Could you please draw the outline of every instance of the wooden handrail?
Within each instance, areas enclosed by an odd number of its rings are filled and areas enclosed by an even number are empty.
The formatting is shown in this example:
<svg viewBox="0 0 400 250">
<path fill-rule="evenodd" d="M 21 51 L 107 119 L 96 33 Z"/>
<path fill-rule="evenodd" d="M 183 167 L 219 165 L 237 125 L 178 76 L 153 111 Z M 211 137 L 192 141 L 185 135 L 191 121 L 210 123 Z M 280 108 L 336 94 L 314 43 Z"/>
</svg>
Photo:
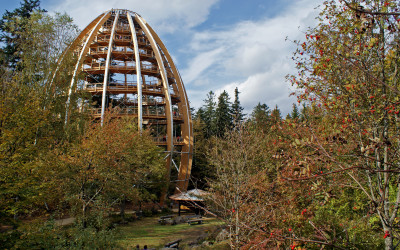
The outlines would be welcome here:
<svg viewBox="0 0 400 250">
<path fill-rule="evenodd" d="M 158 110 L 147 110 L 145 109 L 141 112 L 143 112 L 143 116 L 157 118 L 165 118 L 166 120 L 166 115 L 164 111 Z M 122 108 L 114 109 L 116 115 L 134 115 L 138 114 L 138 110 L 137 107 L 133 107 L 133 108 L 128 107 L 126 108 Z M 91 112 L 93 115 L 100 114 L 101 112 L 101 108 L 90 108 Z M 175 119 L 183 119 L 182 115 L 178 113 L 174 112 L 173 117 Z"/>
</svg>

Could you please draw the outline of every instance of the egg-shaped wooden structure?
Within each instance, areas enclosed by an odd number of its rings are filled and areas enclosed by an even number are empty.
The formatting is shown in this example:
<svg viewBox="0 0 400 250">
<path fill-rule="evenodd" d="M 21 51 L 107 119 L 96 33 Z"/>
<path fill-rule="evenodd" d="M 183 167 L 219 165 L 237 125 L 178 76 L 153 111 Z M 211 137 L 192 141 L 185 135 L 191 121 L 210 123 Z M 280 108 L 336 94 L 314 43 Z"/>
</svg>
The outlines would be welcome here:
<svg viewBox="0 0 400 250">
<path fill-rule="evenodd" d="M 78 86 L 91 94 L 90 107 L 92 114 L 102 123 L 104 118 L 105 110 L 112 108 L 116 116 L 136 116 L 138 123 L 138 130 L 150 126 L 154 134 L 154 139 L 157 144 L 165 148 L 166 156 L 166 166 L 168 173 L 175 171 L 177 191 L 186 191 L 191 171 L 193 144 L 192 124 L 189 104 L 186 92 L 181 78 L 171 56 L 159 37 L 146 21 L 138 14 L 129 10 L 113 9 L 103 13 L 93 20 L 78 36 L 71 47 L 77 55 L 77 63 L 71 80 L 70 93 Z M 84 80 L 77 80 L 77 74 L 84 73 Z M 69 98 L 66 105 L 68 111 Z M 67 112 L 66 121 L 69 117 Z"/>
</svg>

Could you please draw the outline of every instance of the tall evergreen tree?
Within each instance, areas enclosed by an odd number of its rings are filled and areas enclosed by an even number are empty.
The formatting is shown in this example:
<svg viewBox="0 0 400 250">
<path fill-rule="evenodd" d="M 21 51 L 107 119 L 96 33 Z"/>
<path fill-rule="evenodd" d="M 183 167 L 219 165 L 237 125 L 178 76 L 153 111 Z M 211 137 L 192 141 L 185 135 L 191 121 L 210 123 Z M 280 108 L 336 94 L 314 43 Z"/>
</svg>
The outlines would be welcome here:
<svg viewBox="0 0 400 250">
<path fill-rule="evenodd" d="M 207 94 L 207 98 L 204 100 L 204 104 L 203 107 L 199 109 L 198 114 L 205 125 L 205 138 L 208 138 L 214 135 L 216 130 L 215 124 L 216 118 L 216 108 L 215 95 L 213 91 L 211 91 Z"/>
<path fill-rule="evenodd" d="M 292 111 L 290 115 L 292 119 L 299 119 L 300 117 L 300 113 L 296 104 L 294 102 L 292 106 L 293 106 L 293 107 Z"/>
<path fill-rule="evenodd" d="M 192 115 L 193 120 L 202 119 L 204 118 L 205 114 L 204 108 L 202 107 L 201 107 L 193 114 Z"/>
<path fill-rule="evenodd" d="M 46 11 L 40 8 L 40 0 L 23 0 L 20 7 L 11 12 L 6 10 L 2 17 L 0 21 L 0 42 L 5 45 L 1 48 L 1 52 L 3 55 L 1 59 L 3 64 L 5 63 L 9 67 L 15 69 L 21 57 L 19 54 L 20 50 L 20 47 L 23 42 L 20 35 L 26 29 L 27 21 L 31 16 L 32 12 L 37 11 L 45 12 Z"/>
<path fill-rule="evenodd" d="M 244 109 L 241 105 L 239 99 L 239 92 L 237 87 L 235 88 L 234 97 L 234 101 L 232 105 L 233 122 L 235 126 L 239 125 L 244 119 L 243 109 Z"/>
<path fill-rule="evenodd" d="M 260 101 L 253 109 L 253 110 L 250 116 L 251 121 L 256 124 L 260 125 L 264 124 L 265 125 L 269 120 L 269 118 L 271 111 L 268 106 L 264 103 L 265 104 L 261 104 Z"/>
<path fill-rule="evenodd" d="M 208 150 L 212 140 L 207 140 L 210 138 L 206 138 L 206 133 L 207 129 L 202 117 L 204 117 L 204 112 L 203 108 L 199 108 L 194 117 L 193 122 L 194 145 L 193 158 L 193 165 L 191 173 L 191 177 L 190 188 L 197 188 L 204 189 L 206 186 L 206 178 L 212 178 L 214 172 L 212 166 L 211 166 L 207 157 L 207 150 Z"/>
<path fill-rule="evenodd" d="M 308 114 L 307 114 L 309 110 L 308 111 L 308 107 L 304 104 L 303 104 L 301 109 L 300 110 L 300 120 L 302 121 L 307 120 L 308 116 Z"/>
<path fill-rule="evenodd" d="M 280 109 L 279 109 L 277 105 L 276 106 L 272 111 L 271 114 L 271 119 L 272 123 L 276 124 L 276 123 L 280 122 L 282 118 Z"/>
<path fill-rule="evenodd" d="M 220 137 L 222 137 L 226 131 L 232 129 L 233 125 L 233 119 L 230 100 L 228 93 L 224 90 L 219 96 L 218 98 L 218 102 L 216 112 L 216 135 Z"/>
</svg>

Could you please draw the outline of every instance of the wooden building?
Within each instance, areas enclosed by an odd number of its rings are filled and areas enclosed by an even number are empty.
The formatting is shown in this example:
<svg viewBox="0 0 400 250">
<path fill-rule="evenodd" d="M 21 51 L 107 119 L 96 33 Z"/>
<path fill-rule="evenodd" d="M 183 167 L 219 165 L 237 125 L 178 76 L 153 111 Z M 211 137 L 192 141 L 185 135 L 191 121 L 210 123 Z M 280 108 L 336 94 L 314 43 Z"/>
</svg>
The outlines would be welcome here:
<svg viewBox="0 0 400 250">
<path fill-rule="evenodd" d="M 193 189 L 188 191 L 175 194 L 169 197 L 172 200 L 178 203 L 179 207 L 178 214 L 181 215 L 181 206 L 184 206 L 195 212 L 197 214 L 201 214 L 203 213 L 203 209 L 205 206 L 204 201 L 204 197 L 209 194 L 208 193 L 202 190 L 198 189 Z"/>
<path fill-rule="evenodd" d="M 177 190 L 187 190 L 192 164 L 193 140 L 192 123 L 188 98 L 180 75 L 166 47 L 152 28 L 139 14 L 128 10 L 120 9 L 113 9 L 103 13 L 94 19 L 78 36 L 69 49 L 76 53 L 77 61 L 70 85 L 70 90 L 67 103 L 66 124 L 68 120 L 68 113 L 71 93 L 76 89 L 83 89 L 91 94 L 91 99 L 83 103 L 102 124 L 106 109 L 113 109 L 116 116 L 132 116 L 137 117 L 138 129 L 141 130 L 146 127 L 150 127 L 154 134 L 154 140 L 160 146 L 165 148 L 166 167 L 169 173 L 167 177 L 169 180 L 171 171 L 176 178 Z M 84 75 L 83 81 L 77 77 L 82 71 Z"/>
</svg>

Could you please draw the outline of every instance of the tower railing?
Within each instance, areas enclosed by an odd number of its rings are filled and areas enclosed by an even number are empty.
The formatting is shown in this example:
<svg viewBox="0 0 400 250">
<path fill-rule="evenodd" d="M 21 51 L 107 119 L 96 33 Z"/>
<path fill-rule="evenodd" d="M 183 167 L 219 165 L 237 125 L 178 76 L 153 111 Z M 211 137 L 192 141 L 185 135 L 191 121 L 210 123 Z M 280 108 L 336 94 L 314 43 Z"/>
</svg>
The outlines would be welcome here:
<svg viewBox="0 0 400 250">
<path fill-rule="evenodd" d="M 146 119 L 166 119 L 166 115 L 165 110 L 157 109 L 144 109 L 142 111 L 143 113 L 143 117 L 146 117 Z M 134 106 L 132 107 L 127 107 L 119 108 L 121 107 L 115 108 L 113 110 L 113 115 L 119 116 L 126 115 L 138 115 L 138 108 Z M 95 117 L 99 117 L 101 114 L 101 108 L 92 108 L 90 109 L 89 109 L 91 114 Z M 182 120 L 183 118 L 181 114 L 177 112 L 173 112 L 173 118 L 177 120 Z"/>
<path fill-rule="evenodd" d="M 159 137 L 153 137 L 153 141 L 158 145 L 167 145 L 167 136 L 163 136 Z M 184 145 L 184 139 L 182 137 L 178 136 L 177 136 L 173 138 L 173 141 L 174 145 Z"/>
</svg>

